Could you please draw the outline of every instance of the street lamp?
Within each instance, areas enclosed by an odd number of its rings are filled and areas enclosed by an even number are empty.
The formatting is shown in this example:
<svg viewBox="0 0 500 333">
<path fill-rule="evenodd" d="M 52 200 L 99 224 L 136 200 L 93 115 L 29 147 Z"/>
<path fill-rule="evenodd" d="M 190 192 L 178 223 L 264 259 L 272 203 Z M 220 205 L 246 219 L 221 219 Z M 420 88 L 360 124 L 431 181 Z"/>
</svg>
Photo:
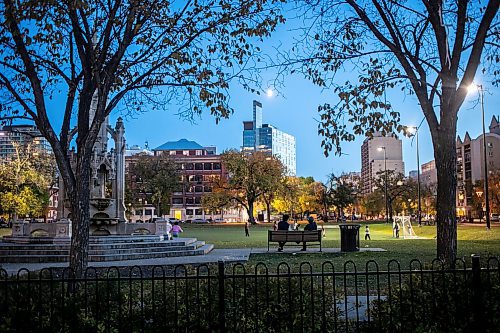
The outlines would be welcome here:
<svg viewBox="0 0 500 333">
<path fill-rule="evenodd" d="M 420 172 L 419 151 L 419 146 L 418 131 L 418 127 L 414 126 L 410 126 L 412 127 L 409 127 L 409 132 L 414 135 L 415 135 L 416 139 L 416 144 L 417 164 L 417 183 L 418 203 L 417 212 L 418 224 L 420 228 L 421 226 L 421 197 L 420 176 Z"/>
<path fill-rule="evenodd" d="M 387 185 L 388 187 L 387 181 L 388 183 L 387 174 L 387 167 L 386 160 L 387 162 L 386 155 L 386 147 L 384 146 L 382 146 L 377 148 L 378 151 L 383 151 L 384 153 L 384 162 L 385 184 L 385 207 L 386 223 L 389 223 L 388 208 L 388 193 L 387 195 L 388 190 Z"/>
<path fill-rule="evenodd" d="M 484 90 L 482 85 L 478 84 L 471 84 L 469 87 L 469 91 L 473 90 L 477 90 L 479 94 L 480 98 L 482 118 L 482 124 L 483 146 L 484 172 L 484 185 L 485 203 L 486 225 L 487 229 L 490 230 L 490 211 L 489 200 L 488 181 L 488 177 L 487 154 L 486 149 L 487 145 L 486 140 L 485 125 L 484 102 Z"/>
</svg>

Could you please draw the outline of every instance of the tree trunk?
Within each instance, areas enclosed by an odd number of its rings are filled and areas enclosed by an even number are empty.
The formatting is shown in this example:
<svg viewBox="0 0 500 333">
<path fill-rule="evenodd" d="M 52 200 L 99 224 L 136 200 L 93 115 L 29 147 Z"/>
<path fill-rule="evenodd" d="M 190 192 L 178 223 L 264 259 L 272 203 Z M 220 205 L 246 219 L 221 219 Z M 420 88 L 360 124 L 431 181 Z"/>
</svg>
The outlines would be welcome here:
<svg viewBox="0 0 500 333">
<path fill-rule="evenodd" d="M 268 223 L 272 222 L 271 221 L 271 207 L 270 202 L 266 202 L 266 206 L 267 218 Z"/>
<path fill-rule="evenodd" d="M 248 207 L 247 212 L 249 217 L 249 221 L 251 224 L 255 224 L 255 220 L 253 215 L 254 207 L 254 202 L 250 200 L 248 200 Z"/>
<path fill-rule="evenodd" d="M 78 164 L 76 172 L 76 184 L 75 191 L 69 194 L 69 198 L 71 205 L 72 219 L 72 231 L 70 255 L 70 268 L 77 278 L 82 277 L 87 267 L 88 261 L 89 228 L 90 220 L 89 204 L 90 196 L 90 158 L 84 158 L 82 155 L 83 160 Z"/>
<path fill-rule="evenodd" d="M 457 236 L 456 213 L 456 188 L 457 184 L 456 167 L 456 126 L 451 124 L 448 126 L 441 126 L 437 134 L 433 136 L 434 153 L 438 179 L 437 190 L 437 214 L 436 218 L 437 230 L 437 257 L 442 260 L 447 264 L 453 266 L 457 252 Z"/>
</svg>

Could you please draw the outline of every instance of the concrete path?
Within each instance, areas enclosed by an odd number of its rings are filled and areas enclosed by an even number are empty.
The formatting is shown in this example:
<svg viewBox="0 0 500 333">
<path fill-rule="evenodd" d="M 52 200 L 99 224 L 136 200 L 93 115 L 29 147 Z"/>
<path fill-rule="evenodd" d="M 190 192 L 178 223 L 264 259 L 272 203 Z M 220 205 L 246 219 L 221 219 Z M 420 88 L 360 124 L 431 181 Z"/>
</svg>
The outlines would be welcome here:
<svg viewBox="0 0 500 333">
<path fill-rule="evenodd" d="M 209 253 L 205 255 L 159 258 L 134 260 L 118 261 L 94 262 L 89 263 L 89 267 L 120 267 L 143 266 L 157 266 L 188 264 L 196 264 L 217 263 L 218 261 L 231 262 L 244 262 L 248 261 L 251 254 L 294 254 L 298 255 L 303 254 L 320 253 L 319 248 L 315 247 L 308 248 L 307 251 L 300 251 L 302 246 L 285 246 L 283 252 L 278 252 L 275 245 L 268 252 L 267 248 L 218 249 L 214 249 Z M 68 263 L 2 263 L 1 268 L 6 270 L 9 275 L 17 274 L 20 269 L 24 268 L 30 271 L 37 271 L 46 268 L 58 268 L 67 267 Z M 360 252 L 383 252 L 387 250 L 379 248 L 361 248 Z M 323 248 L 323 253 L 340 253 L 340 248 Z"/>
</svg>

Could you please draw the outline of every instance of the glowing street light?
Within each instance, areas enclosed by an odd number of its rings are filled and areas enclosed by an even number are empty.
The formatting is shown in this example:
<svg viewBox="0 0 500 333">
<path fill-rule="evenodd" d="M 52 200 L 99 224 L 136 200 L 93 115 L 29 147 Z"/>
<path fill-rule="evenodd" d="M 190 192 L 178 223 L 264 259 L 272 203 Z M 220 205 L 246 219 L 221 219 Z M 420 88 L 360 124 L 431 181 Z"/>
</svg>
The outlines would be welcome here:
<svg viewBox="0 0 500 333">
<path fill-rule="evenodd" d="M 483 149 L 484 169 L 484 184 L 485 204 L 486 226 L 489 231 L 490 228 L 490 209 L 489 202 L 488 179 L 488 174 L 487 157 L 486 146 L 487 148 L 486 139 L 485 127 L 484 100 L 484 90 L 482 85 L 478 84 L 471 84 L 468 88 L 468 92 L 473 92 L 477 91 L 479 93 L 481 106 L 482 120 Z"/>
<path fill-rule="evenodd" d="M 417 184 L 418 202 L 417 215 L 419 228 L 421 225 L 421 197 L 420 172 L 419 151 L 419 150 L 418 127 L 414 126 L 407 127 L 409 132 L 416 137 L 416 143 L 417 165 Z"/>
<path fill-rule="evenodd" d="M 274 90 L 272 88 L 268 88 L 266 91 L 266 94 L 268 98 L 272 98 L 274 95 Z"/>
</svg>

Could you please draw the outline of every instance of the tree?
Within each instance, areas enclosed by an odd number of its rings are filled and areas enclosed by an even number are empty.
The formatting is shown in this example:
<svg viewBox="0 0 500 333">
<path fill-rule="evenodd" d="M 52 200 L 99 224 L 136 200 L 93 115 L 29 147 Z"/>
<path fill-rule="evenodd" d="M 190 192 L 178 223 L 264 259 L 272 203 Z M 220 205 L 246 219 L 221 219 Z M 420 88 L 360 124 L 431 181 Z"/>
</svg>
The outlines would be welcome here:
<svg viewBox="0 0 500 333">
<path fill-rule="evenodd" d="M 130 112 L 140 111 L 147 107 L 166 108 L 174 102 L 183 105 L 182 114 L 189 118 L 206 110 L 218 120 L 232 113 L 227 95 L 230 80 L 239 80 L 247 90 L 256 77 L 248 76 L 248 69 L 254 68 L 252 60 L 259 49 L 254 43 L 269 35 L 283 19 L 277 11 L 275 1 L 237 1 L 225 0 L 187 1 L 181 3 L 159 0 L 53 1 L 2 0 L 0 4 L 2 23 L 0 30 L 0 106 L 1 118 L 5 120 L 20 118 L 32 120 L 52 147 L 60 174 L 69 197 L 73 216 L 70 265 L 76 276 L 81 276 L 87 264 L 89 225 L 89 201 L 90 163 L 93 147 L 100 128 L 108 115 L 119 107 Z M 77 158 L 73 169 L 66 154 L 73 137 L 76 143 Z M 56 97 L 65 99 L 64 108 L 49 101 Z"/>
<path fill-rule="evenodd" d="M 416 182 L 410 179 L 405 179 L 403 174 L 400 173 L 393 170 L 387 170 L 387 179 L 385 176 L 385 171 L 383 170 L 377 172 L 377 176 L 375 181 L 376 189 L 376 193 L 382 198 L 385 194 L 385 188 L 387 187 L 387 204 L 389 219 L 392 223 L 393 219 L 394 206 L 398 210 L 402 210 L 403 203 L 405 203 L 409 198 L 414 197 L 414 192 L 416 192 Z"/>
<path fill-rule="evenodd" d="M 498 51 L 500 38 L 498 14 L 500 0 L 481 2 L 462 0 L 453 1 L 423 0 L 419 3 L 407 1 L 381 0 L 363 1 L 348 0 L 344 1 L 305 1 L 303 7 L 307 16 L 305 20 L 314 23 L 305 29 L 305 36 L 295 48 L 301 53 L 293 59 L 286 59 L 287 64 L 303 64 L 301 68 L 306 77 L 321 86 L 333 85 L 340 102 L 336 105 L 324 104 L 318 108 L 320 115 L 319 133 L 325 137 L 322 143 L 326 154 L 334 149 L 339 154 L 341 141 L 353 141 L 356 135 L 364 134 L 370 137 L 376 130 L 386 134 L 405 129 L 399 124 L 400 115 L 385 99 L 385 91 L 396 88 L 416 97 L 431 133 L 438 177 L 437 204 L 437 257 L 453 265 L 457 251 L 457 233 L 455 216 L 456 178 L 456 136 L 457 116 L 467 94 L 467 87 L 471 84 L 482 61 L 484 74 L 493 74 L 493 84 L 499 85 Z M 334 75 L 346 69 L 360 72 L 356 80 L 336 83 Z"/>
<path fill-rule="evenodd" d="M 131 204 L 138 202 L 135 199 L 144 195 L 157 205 L 158 212 L 157 216 L 163 216 L 165 211 L 169 211 L 171 195 L 173 191 L 181 186 L 179 183 L 180 175 L 177 165 L 174 160 L 167 155 L 156 156 L 142 155 L 137 157 L 136 162 L 130 168 L 130 172 L 136 177 L 136 187 L 131 190 Z"/>
<path fill-rule="evenodd" d="M 330 203 L 337 208 L 339 218 L 342 218 L 344 215 L 344 209 L 350 205 L 354 204 L 356 197 L 356 191 L 354 187 L 346 181 L 345 175 L 341 175 L 340 177 L 336 176 L 333 173 L 328 176 L 327 187 L 327 193 L 330 198 Z"/>
<path fill-rule="evenodd" d="M 12 214 L 14 221 L 19 216 L 44 216 L 48 205 L 51 188 L 55 183 L 56 177 L 56 172 L 51 155 L 43 153 L 34 149 L 31 143 L 23 145 L 13 142 L 12 144 L 15 152 L 11 158 L 0 162 L 0 212 Z"/>
<path fill-rule="evenodd" d="M 233 204 L 233 200 L 225 191 L 218 187 L 215 187 L 212 193 L 206 193 L 202 198 L 202 205 L 204 209 L 208 211 L 215 212 L 221 211 L 223 218 L 224 209 L 230 208 Z M 214 183 L 217 184 L 217 182 Z"/>
<path fill-rule="evenodd" d="M 251 223 L 255 223 L 254 215 L 254 206 L 258 198 L 266 192 L 272 191 L 274 186 L 276 191 L 279 182 L 281 182 L 284 175 L 284 166 L 278 158 L 259 151 L 248 154 L 234 150 L 228 150 L 223 153 L 221 157 L 222 163 L 228 175 L 228 179 L 221 182 L 216 188 L 217 191 L 223 191 L 234 200 L 246 209 Z"/>
</svg>

